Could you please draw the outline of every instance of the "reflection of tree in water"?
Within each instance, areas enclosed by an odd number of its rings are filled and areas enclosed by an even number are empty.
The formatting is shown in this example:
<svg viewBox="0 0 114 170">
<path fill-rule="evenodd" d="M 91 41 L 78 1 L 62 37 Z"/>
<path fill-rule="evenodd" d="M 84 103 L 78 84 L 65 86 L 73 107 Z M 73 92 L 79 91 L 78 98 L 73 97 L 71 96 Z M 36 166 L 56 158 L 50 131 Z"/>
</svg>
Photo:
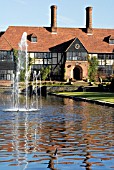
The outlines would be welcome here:
<svg viewBox="0 0 114 170">
<path fill-rule="evenodd" d="M 88 150 L 91 150 L 91 145 L 90 147 L 91 143 L 92 137 L 90 134 L 86 134 L 84 137 L 84 142 L 86 145 L 83 151 L 83 152 L 87 154 L 83 155 L 85 156 L 85 158 L 83 162 L 85 164 L 86 170 L 91 170 L 92 162 L 88 162 L 90 161 L 88 160 L 92 158 L 91 152 Z M 87 130 L 87 129 L 86 128 L 86 130 Z"/>
<path fill-rule="evenodd" d="M 52 170 L 56 170 L 58 169 L 54 168 L 54 160 L 58 159 L 57 158 L 57 149 L 56 147 L 54 154 L 50 156 L 52 158 L 49 160 L 48 167 L 46 168 L 50 168 Z"/>
<path fill-rule="evenodd" d="M 83 163 L 87 164 L 85 165 L 86 169 L 87 170 L 91 170 L 91 165 L 93 165 L 89 162 L 88 161 L 91 157 L 91 153 L 89 152 L 87 152 L 85 156 L 86 156 L 86 157 L 83 162 Z"/>
<path fill-rule="evenodd" d="M 50 168 L 52 170 L 56 170 L 54 167 L 54 162 L 53 158 L 51 158 L 48 164 L 48 167 L 46 168 Z"/>
</svg>

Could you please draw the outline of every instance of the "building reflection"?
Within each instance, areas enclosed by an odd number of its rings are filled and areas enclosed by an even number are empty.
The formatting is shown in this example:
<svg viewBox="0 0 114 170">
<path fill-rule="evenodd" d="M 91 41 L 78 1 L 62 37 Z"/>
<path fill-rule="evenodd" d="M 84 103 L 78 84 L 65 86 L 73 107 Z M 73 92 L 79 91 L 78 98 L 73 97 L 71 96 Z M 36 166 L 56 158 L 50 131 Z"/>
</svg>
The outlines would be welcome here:
<svg viewBox="0 0 114 170">
<path fill-rule="evenodd" d="M 100 109 L 104 112 L 103 108 L 99 108 L 95 106 L 86 104 L 86 102 L 77 102 L 70 99 L 64 99 L 64 104 L 61 108 L 61 115 L 53 113 L 53 116 L 46 115 L 40 116 L 40 113 L 16 113 L 12 113 L 12 118 L 8 120 L 4 120 L 0 125 L 0 137 L 5 143 L 0 145 L 0 150 L 4 150 L 12 154 L 14 162 L 9 162 L 9 164 L 13 164 L 13 166 L 19 166 L 23 165 L 24 168 L 27 168 L 29 162 L 38 162 L 40 163 L 44 161 L 48 161 L 48 166 L 46 166 L 52 170 L 56 170 L 57 169 L 55 165 L 57 163 L 57 159 L 53 155 L 56 148 L 58 148 L 58 153 L 59 157 L 63 158 L 66 162 L 70 163 L 70 160 L 74 161 L 78 160 L 78 157 L 81 157 L 82 166 L 84 166 L 87 170 L 91 170 L 93 163 L 91 160 L 94 156 L 92 151 L 97 150 L 104 153 L 106 147 L 112 146 L 114 145 L 110 142 L 113 141 L 113 132 L 114 127 L 113 123 L 109 123 L 114 121 L 112 116 L 111 118 L 111 114 L 105 113 L 105 117 L 102 111 Z M 109 135 L 109 138 L 103 135 L 105 129 L 105 135 Z M 31 159 L 27 156 L 32 154 Z M 69 159 L 65 159 L 66 156 Z"/>
</svg>

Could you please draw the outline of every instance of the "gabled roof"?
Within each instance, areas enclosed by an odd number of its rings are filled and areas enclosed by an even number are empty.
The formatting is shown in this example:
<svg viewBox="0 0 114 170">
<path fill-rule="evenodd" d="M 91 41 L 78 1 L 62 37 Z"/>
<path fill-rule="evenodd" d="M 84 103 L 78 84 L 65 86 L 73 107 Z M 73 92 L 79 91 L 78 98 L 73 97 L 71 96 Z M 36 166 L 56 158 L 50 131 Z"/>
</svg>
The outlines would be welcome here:
<svg viewBox="0 0 114 170">
<path fill-rule="evenodd" d="M 37 37 L 34 32 L 33 34 L 32 32 L 31 37 Z"/>
<path fill-rule="evenodd" d="M 59 52 L 64 52 L 68 47 L 72 41 L 76 38 L 80 39 L 79 40 L 83 45 L 86 50 L 90 53 L 112 53 L 114 50 L 114 45 L 110 45 L 106 40 L 105 42 L 105 38 L 111 35 L 113 38 L 114 34 L 114 29 L 94 29 L 93 27 L 93 33 L 92 35 L 88 35 L 85 31 L 84 28 L 62 28 L 58 27 L 57 30 L 57 34 L 52 34 L 49 30 L 51 29 L 48 27 L 38 27 L 14 26 L 10 26 L 6 31 L 0 38 L 0 50 L 11 50 L 12 48 L 17 49 L 18 49 L 18 45 L 21 39 L 23 32 L 27 32 L 27 35 L 33 34 L 34 35 L 38 38 L 38 41 L 36 43 L 32 43 L 28 40 L 27 42 L 28 46 L 28 52 L 44 52 L 57 51 L 58 48 L 59 50 Z"/>
<path fill-rule="evenodd" d="M 86 52 L 86 50 L 85 48 L 78 38 L 76 38 L 71 43 L 68 48 L 65 50 L 70 52 L 70 51 L 77 51 L 77 52 Z M 77 45 L 78 45 L 78 46 Z M 77 46 L 77 47 L 76 46 Z"/>
<path fill-rule="evenodd" d="M 64 42 L 61 44 L 54 46 L 48 50 L 52 51 L 50 52 L 65 52 L 67 50 L 74 40 L 75 39 L 71 39 L 71 40 Z"/>
</svg>

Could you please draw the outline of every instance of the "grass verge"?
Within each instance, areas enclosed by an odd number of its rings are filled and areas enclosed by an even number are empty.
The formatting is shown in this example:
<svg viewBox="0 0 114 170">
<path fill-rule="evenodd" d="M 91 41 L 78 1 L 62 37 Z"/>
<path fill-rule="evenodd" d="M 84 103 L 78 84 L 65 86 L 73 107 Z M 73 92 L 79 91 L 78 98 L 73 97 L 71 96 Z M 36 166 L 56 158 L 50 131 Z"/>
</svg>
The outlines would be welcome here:
<svg viewBox="0 0 114 170">
<path fill-rule="evenodd" d="M 66 96 L 72 96 L 76 97 L 87 98 L 93 100 L 97 100 L 107 102 L 114 103 L 114 93 L 110 93 L 98 92 L 58 92 L 60 93 L 56 93 L 58 94 Z"/>
</svg>

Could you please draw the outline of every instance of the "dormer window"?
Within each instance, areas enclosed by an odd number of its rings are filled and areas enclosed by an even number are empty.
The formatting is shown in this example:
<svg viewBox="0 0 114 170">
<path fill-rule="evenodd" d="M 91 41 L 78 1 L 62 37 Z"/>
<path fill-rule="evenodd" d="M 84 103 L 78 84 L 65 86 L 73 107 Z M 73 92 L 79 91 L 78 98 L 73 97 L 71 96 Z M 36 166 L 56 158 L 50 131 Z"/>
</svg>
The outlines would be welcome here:
<svg viewBox="0 0 114 170">
<path fill-rule="evenodd" d="M 37 42 L 37 37 L 31 37 L 31 42 Z"/>
<path fill-rule="evenodd" d="M 114 44 L 114 36 L 110 36 L 109 40 L 109 44 Z"/>
<path fill-rule="evenodd" d="M 27 37 L 27 38 L 30 42 L 35 43 L 37 42 L 37 37 L 33 32 L 31 35 L 30 33 Z"/>
</svg>

